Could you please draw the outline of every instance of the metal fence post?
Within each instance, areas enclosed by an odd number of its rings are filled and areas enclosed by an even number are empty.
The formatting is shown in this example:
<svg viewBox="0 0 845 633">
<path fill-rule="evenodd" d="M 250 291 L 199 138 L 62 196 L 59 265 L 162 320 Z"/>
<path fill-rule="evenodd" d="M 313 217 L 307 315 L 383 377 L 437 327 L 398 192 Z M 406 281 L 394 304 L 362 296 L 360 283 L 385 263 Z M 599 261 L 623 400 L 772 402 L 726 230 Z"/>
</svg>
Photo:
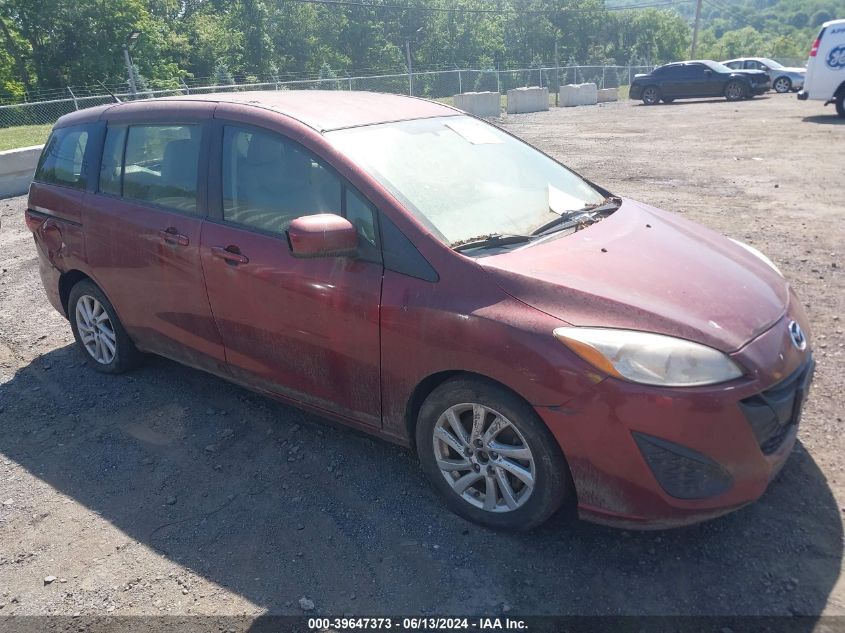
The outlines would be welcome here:
<svg viewBox="0 0 845 633">
<path fill-rule="evenodd" d="M 70 94 L 73 101 L 74 107 L 75 110 L 79 110 L 77 99 L 69 86 L 66 86 L 68 93 Z"/>
<path fill-rule="evenodd" d="M 458 79 L 458 84 L 459 88 L 458 93 L 461 94 L 463 93 L 462 86 L 462 80 L 461 71 L 459 70 L 457 71 Z"/>
</svg>

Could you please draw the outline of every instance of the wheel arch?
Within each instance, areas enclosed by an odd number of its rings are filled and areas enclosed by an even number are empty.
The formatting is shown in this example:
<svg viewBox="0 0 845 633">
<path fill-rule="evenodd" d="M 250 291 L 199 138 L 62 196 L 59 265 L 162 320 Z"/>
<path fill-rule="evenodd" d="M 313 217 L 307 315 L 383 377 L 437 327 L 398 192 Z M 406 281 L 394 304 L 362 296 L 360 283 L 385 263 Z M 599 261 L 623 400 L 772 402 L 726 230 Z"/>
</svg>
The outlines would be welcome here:
<svg viewBox="0 0 845 633">
<path fill-rule="evenodd" d="M 845 81 L 843 81 L 837 88 L 834 92 L 832 96 L 837 97 L 840 95 L 845 94 Z"/>
<path fill-rule="evenodd" d="M 70 314 L 68 305 L 70 293 L 73 287 L 81 281 L 85 280 L 89 280 L 93 283 L 97 284 L 90 276 L 77 269 L 71 269 L 61 274 L 59 281 L 59 295 L 61 304 L 67 318 L 70 319 Z"/>
<path fill-rule="evenodd" d="M 447 370 L 434 373 L 421 380 L 413 390 L 406 404 L 405 413 L 405 428 L 411 447 L 416 450 L 416 427 L 420 409 L 426 398 L 438 387 L 448 380 L 458 377 L 476 379 L 505 389 L 523 401 L 528 406 L 534 409 L 527 399 L 510 386 L 483 374 L 465 370 Z"/>
</svg>

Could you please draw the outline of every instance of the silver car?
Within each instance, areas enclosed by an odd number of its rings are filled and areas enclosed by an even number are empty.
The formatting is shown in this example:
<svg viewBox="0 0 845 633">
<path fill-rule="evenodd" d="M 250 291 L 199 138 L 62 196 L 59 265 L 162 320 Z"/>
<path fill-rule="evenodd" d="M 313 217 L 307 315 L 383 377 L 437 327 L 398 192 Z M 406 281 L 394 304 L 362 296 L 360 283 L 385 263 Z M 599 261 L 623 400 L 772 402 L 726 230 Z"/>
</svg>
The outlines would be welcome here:
<svg viewBox="0 0 845 633">
<path fill-rule="evenodd" d="M 783 93 L 800 90 L 803 86 L 806 72 L 806 68 L 786 67 L 771 59 L 759 57 L 744 57 L 721 62 L 733 69 L 754 69 L 766 71 L 770 76 L 774 90 L 779 93 Z"/>
</svg>

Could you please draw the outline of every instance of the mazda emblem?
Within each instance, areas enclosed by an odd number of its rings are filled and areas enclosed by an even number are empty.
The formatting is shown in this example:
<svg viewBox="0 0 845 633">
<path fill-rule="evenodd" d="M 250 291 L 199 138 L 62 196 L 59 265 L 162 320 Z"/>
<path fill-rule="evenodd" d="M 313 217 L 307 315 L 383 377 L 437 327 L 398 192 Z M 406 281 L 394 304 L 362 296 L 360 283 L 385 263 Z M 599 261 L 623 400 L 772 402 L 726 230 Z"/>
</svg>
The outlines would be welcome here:
<svg viewBox="0 0 845 633">
<path fill-rule="evenodd" d="M 799 350 L 803 350 L 806 348 L 807 344 L 806 338 L 802 330 L 797 322 L 793 320 L 789 324 L 789 332 L 792 343 Z"/>
</svg>

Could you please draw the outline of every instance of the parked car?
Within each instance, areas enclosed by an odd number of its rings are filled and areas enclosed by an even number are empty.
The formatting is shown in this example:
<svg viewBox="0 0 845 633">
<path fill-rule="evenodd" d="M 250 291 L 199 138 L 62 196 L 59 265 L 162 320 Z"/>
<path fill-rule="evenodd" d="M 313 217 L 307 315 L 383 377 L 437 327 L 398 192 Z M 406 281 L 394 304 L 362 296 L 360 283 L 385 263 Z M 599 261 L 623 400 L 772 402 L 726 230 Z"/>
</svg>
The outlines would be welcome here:
<svg viewBox="0 0 845 633">
<path fill-rule="evenodd" d="M 61 117 L 46 144 L 30 189 L 26 221 L 35 239 L 44 288 L 53 307 L 65 316 L 91 369 L 117 374 L 141 362 L 143 352 L 158 354 L 417 450 L 425 474 L 457 514 L 495 528 L 529 528 L 543 522 L 565 504 L 577 504 L 582 518 L 631 527 L 668 527 L 729 513 L 759 497 L 790 455 L 813 368 L 805 310 L 775 265 L 758 251 L 675 215 L 610 193 L 518 139 L 446 105 L 408 97 L 360 92 L 278 91 L 174 97 L 90 108 Z"/>
<path fill-rule="evenodd" d="M 803 87 L 806 68 L 786 67 L 771 59 L 758 57 L 747 57 L 734 59 L 722 62 L 726 66 L 735 70 L 751 69 L 764 71 L 771 77 L 772 87 L 777 93 L 785 93 L 799 90 Z"/>
<path fill-rule="evenodd" d="M 822 100 L 828 105 L 834 102 L 838 116 L 845 118 L 845 18 L 824 23 L 810 51 L 804 88 L 797 95 L 799 100 Z"/>
<path fill-rule="evenodd" d="M 718 97 L 724 97 L 729 101 L 736 101 L 764 93 L 771 88 L 770 78 L 766 73 L 758 70 L 734 70 L 710 59 L 673 63 L 658 67 L 648 74 L 637 74 L 632 81 L 629 94 L 631 99 L 642 100 L 645 105 L 655 105 L 661 100 L 665 103 L 672 103 L 675 99 Z"/>
</svg>

